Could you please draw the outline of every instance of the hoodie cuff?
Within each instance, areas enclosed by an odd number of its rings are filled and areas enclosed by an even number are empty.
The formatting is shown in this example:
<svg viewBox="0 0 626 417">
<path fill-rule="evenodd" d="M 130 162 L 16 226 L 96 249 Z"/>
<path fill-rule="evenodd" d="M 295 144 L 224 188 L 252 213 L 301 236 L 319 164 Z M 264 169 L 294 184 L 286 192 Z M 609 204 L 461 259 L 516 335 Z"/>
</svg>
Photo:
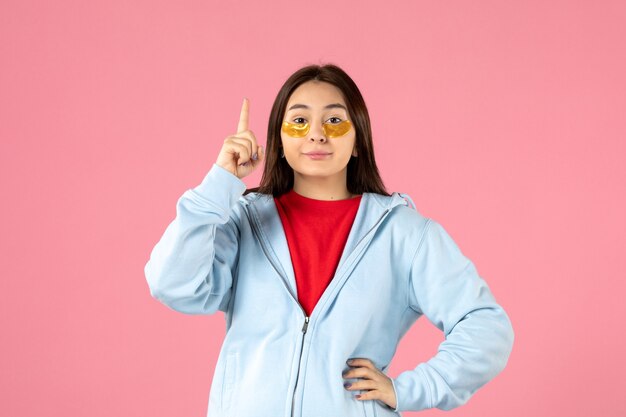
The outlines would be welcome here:
<svg viewBox="0 0 626 417">
<path fill-rule="evenodd" d="M 214 163 L 209 171 L 198 186 L 194 187 L 191 191 L 195 193 L 205 200 L 207 200 L 216 205 L 225 209 L 228 209 L 235 205 L 247 188 L 246 184 L 238 177 L 222 167 Z"/>
<path fill-rule="evenodd" d="M 396 399 L 397 403 L 394 411 L 419 411 L 432 408 L 432 404 L 430 392 L 430 388 L 420 364 L 416 369 L 402 372 L 393 382 L 393 386 L 396 394 Z"/>
<path fill-rule="evenodd" d="M 392 384 L 394 392 L 394 393 L 396 400 L 396 408 L 394 409 L 390 407 L 388 407 L 394 411 L 394 412 L 398 412 L 399 410 L 400 405 L 396 388 L 395 381 L 392 377 L 391 380 Z"/>
</svg>

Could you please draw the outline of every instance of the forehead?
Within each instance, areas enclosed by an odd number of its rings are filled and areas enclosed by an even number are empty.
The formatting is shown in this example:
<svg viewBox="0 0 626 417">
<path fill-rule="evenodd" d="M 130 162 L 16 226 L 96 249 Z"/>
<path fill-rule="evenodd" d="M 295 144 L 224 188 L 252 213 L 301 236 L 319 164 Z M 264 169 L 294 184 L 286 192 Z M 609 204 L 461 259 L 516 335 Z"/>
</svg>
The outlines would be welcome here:
<svg viewBox="0 0 626 417">
<path fill-rule="evenodd" d="M 340 89 L 329 83 L 321 81 L 307 81 L 296 88 L 292 93 L 287 103 L 286 111 L 292 104 L 304 104 L 313 108 L 322 108 L 328 104 L 335 103 L 346 104 Z"/>
</svg>

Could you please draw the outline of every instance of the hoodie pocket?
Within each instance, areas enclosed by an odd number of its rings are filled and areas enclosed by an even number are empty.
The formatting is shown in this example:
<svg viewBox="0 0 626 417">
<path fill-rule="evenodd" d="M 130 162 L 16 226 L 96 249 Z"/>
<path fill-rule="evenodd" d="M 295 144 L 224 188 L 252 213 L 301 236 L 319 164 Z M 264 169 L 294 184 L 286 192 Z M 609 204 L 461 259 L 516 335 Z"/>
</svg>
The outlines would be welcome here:
<svg viewBox="0 0 626 417">
<path fill-rule="evenodd" d="M 231 404 L 233 391 L 235 390 L 235 379 L 237 371 L 238 359 L 238 352 L 229 352 L 226 357 L 221 394 L 221 407 L 223 411 L 229 410 Z"/>
</svg>

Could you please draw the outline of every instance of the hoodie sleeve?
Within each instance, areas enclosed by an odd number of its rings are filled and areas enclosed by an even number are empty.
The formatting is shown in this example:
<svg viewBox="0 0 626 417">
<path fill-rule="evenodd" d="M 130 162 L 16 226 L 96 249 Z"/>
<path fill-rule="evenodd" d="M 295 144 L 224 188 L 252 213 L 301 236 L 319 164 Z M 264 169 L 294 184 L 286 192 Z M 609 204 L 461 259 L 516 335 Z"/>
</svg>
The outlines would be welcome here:
<svg viewBox="0 0 626 417">
<path fill-rule="evenodd" d="M 161 238 L 152 251 L 144 270 L 151 294 L 155 298 L 172 309 L 186 314 L 212 314 L 219 310 L 226 311 L 230 296 L 234 272 L 238 258 L 238 229 L 232 216 L 232 209 L 246 188 L 245 183 L 236 176 L 215 163 L 197 188 L 186 190 L 177 202 L 175 219 L 169 224 Z"/>
<path fill-rule="evenodd" d="M 479 276 L 473 263 L 463 255 L 459 248 L 441 225 L 432 219 L 428 219 L 422 240 L 417 249 L 411 266 L 409 292 L 409 306 L 418 313 L 423 314 L 437 327 L 444 332 L 445 340 L 440 344 L 437 354 L 427 361 L 418 365 L 415 369 L 402 372 L 393 382 L 397 403 L 395 411 L 418 411 L 430 408 L 449 410 L 464 404 L 480 388 L 504 369 L 512 349 L 514 334 L 510 320 L 503 308 L 497 304 L 485 281 Z"/>
</svg>

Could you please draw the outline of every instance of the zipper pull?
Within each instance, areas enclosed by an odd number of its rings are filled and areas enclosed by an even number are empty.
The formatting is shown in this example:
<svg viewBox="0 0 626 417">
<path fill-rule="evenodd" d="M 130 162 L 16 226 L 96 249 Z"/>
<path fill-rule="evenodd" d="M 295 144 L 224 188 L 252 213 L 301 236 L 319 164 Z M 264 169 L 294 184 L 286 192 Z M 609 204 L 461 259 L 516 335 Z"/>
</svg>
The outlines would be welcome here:
<svg viewBox="0 0 626 417">
<path fill-rule="evenodd" d="M 308 326 L 309 318 L 307 315 L 305 318 L 305 322 L 303 327 L 302 330 L 303 333 L 307 333 L 306 332 Z"/>
</svg>

